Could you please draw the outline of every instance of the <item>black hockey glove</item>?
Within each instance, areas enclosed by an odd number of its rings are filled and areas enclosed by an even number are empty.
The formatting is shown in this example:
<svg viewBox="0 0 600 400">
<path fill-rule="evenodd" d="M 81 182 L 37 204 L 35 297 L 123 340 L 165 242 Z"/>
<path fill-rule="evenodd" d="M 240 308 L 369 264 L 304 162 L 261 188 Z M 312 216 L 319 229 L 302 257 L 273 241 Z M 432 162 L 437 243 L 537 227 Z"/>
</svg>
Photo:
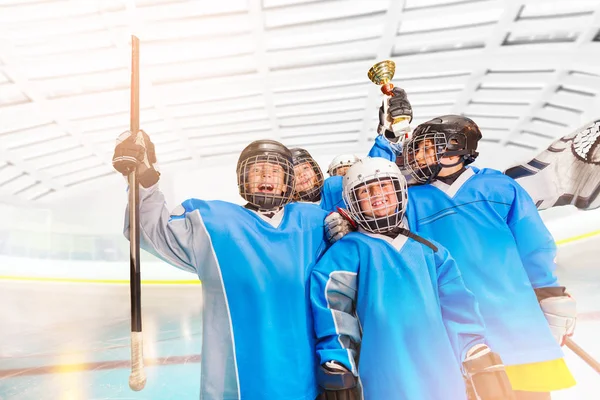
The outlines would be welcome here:
<svg viewBox="0 0 600 400">
<path fill-rule="evenodd" d="M 160 174 L 155 167 L 156 161 L 155 148 L 149 137 L 145 132 L 140 130 L 135 138 L 130 131 L 123 132 L 117 139 L 115 150 L 112 161 L 114 168 L 126 177 L 136 168 L 138 168 L 138 176 L 139 182 L 143 187 L 147 188 L 157 183 L 159 179 Z"/>
<path fill-rule="evenodd" d="M 379 123 L 377 131 L 392 143 L 397 143 L 400 138 L 405 138 L 409 130 L 408 124 L 412 121 L 413 114 L 411 105 L 407 98 L 406 92 L 402 89 L 397 87 L 392 90 L 394 95 L 385 97 L 379 110 Z M 400 123 L 394 124 L 394 118 L 404 117 L 408 117 L 408 120 L 401 121 Z"/>
<path fill-rule="evenodd" d="M 357 380 L 355 376 L 342 365 L 334 361 L 330 361 L 320 366 L 317 375 L 317 380 L 319 385 L 324 391 L 321 395 L 320 400 L 359 400 L 359 396 L 357 386 Z"/>
<path fill-rule="evenodd" d="M 477 345 L 469 350 L 463 364 L 467 382 L 467 389 L 471 400 L 515 400 L 513 391 L 502 361 L 498 354 L 491 351 L 487 345 Z"/>
</svg>

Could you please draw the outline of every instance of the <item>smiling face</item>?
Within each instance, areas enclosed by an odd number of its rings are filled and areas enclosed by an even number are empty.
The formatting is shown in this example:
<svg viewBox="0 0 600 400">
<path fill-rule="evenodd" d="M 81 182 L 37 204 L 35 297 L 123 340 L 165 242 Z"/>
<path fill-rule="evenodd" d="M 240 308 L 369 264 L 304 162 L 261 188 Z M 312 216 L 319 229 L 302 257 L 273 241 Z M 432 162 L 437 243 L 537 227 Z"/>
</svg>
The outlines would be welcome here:
<svg viewBox="0 0 600 400">
<path fill-rule="evenodd" d="M 396 212 L 399 203 L 394 184 L 389 178 L 385 180 L 381 180 L 365 185 L 359 187 L 355 190 L 356 195 L 361 211 L 368 217 L 380 218 L 392 215 Z"/>
<path fill-rule="evenodd" d="M 437 164 L 436 149 L 433 140 L 426 139 L 419 142 L 416 150 L 414 156 L 415 161 L 420 168 L 423 168 L 429 166 L 433 166 Z"/>
<path fill-rule="evenodd" d="M 345 176 L 346 174 L 346 173 L 350 167 L 350 165 L 345 165 L 337 168 L 333 171 L 333 175 L 331 176 Z"/>
<path fill-rule="evenodd" d="M 285 176 L 285 171 L 281 165 L 265 162 L 258 162 L 248 166 L 248 176 L 247 183 L 249 194 L 255 194 L 260 193 L 276 195 L 281 195 L 286 191 Z"/>
<path fill-rule="evenodd" d="M 295 190 L 297 192 L 304 192 L 309 190 L 318 184 L 318 177 L 312 166 L 309 162 L 305 162 L 295 166 L 294 169 L 296 179 Z"/>
</svg>

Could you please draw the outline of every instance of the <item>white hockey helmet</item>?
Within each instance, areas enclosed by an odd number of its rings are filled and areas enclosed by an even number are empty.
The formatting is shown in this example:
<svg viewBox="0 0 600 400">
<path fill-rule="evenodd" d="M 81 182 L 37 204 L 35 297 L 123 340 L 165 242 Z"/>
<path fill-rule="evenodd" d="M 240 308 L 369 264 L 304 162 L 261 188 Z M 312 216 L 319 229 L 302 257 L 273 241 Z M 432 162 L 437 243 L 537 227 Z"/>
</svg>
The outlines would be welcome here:
<svg viewBox="0 0 600 400">
<path fill-rule="evenodd" d="M 330 176 L 336 176 L 336 170 L 341 167 L 348 167 L 352 165 L 358 161 L 359 157 L 354 154 L 343 154 L 335 157 L 330 163 L 327 171 Z"/>
<path fill-rule="evenodd" d="M 400 225 L 403 219 L 407 202 L 407 185 L 406 180 L 395 163 L 386 159 L 378 157 L 366 157 L 352 165 L 343 178 L 343 198 L 349 213 L 362 229 L 375 233 L 384 233 Z"/>
</svg>

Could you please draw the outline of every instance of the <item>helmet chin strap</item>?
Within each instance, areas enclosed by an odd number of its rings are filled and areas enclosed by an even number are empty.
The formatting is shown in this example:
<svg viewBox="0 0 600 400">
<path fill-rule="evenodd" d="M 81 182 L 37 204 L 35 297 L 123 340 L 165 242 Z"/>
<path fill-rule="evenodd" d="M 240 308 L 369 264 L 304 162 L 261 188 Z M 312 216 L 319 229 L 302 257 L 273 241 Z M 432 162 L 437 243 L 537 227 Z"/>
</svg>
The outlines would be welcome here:
<svg viewBox="0 0 600 400">
<path fill-rule="evenodd" d="M 444 168 L 451 168 L 459 165 L 463 163 L 464 161 L 464 160 L 461 156 L 458 161 L 452 164 L 441 164 L 440 162 L 440 171 Z M 438 174 L 439 176 L 439 171 Z"/>
</svg>

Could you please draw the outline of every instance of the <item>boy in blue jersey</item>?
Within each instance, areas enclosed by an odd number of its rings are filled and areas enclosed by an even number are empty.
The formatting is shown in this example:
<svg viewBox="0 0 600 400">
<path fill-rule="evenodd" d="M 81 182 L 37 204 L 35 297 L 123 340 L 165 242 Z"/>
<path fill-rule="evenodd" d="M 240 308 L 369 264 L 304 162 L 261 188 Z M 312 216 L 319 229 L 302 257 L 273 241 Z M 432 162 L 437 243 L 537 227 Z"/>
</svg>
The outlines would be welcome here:
<svg viewBox="0 0 600 400">
<path fill-rule="evenodd" d="M 323 186 L 323 174 L 319 166 L 307 150 L 300 148 L 290 148 L 292 154 L 294 166 L 295 179 L 294 200 L 296 201 L 317 204 L 321 202 L 321 193 Z"/>
<path fill-rule="evenodd" d="M 326 210 L 331 212 L 336 210 L 339 207 L 343 207 L 342 190 L 342 179 L 348 169 L 352 165 L 360 159 L 355 154 L 343 154 L 335 157 L 329 165 L 328 170 L 329 177 L 325 181 L 323 186 L 322 195 L 321 207 Z"/>
<path fill-rule="evenodd" d="M 365 158 L 352 166 L 344 178 L 344 201 L 350 214 L 360 227 L 333 245 L 313 269 L 311 281 L 311 295 L 320 368 L 320 380 L 328 399 L 356 398 L 356 376 L 360 377 L 364 399 L 421 400 L 466 399 L 467 395 L 461 371 L 462 366 L 468 378 L 472 379 L 479 399 L 509 399 L 512 392 L 500 359 L 485 344 L 483 322 L 473 294 L 466 289 L 456 264 L 445 249 L 410 232 L 402 225 L 407 200 L 406 182 L 395 163 L 381 158 Z"/>
<path fill-rule="evenodd" d="M 481 136 L 480 130 L 472 120 L 462 116 L 449 115 L 439 117 L 424 123 L 415 128 L 412 139 L 404 145 L 404 165 L 419 184 L 409 189 L 410 206 L 407 213 L 411 229 L 439 241 L 449 250 L 458 263 L 466 285 L 475 295 L 479 302 L 482 315 L 486 323 L 488 342 L 502 357 L 507 366 L 507 372 L 518 399 L 549 399 L 551 391 L 570 387 L 575 383 L 563 359 L 561 348 L 565 338 L 573 333 L 576 316 L 576 303 L 559 284 L 554 272 L 556 248 L 553 238 L 544 225 L 531 198 L 514 180 L 498 171 L 468 166 L 477 158 L 477 143 Z"/>
<path fill-rule="evenodd" d="M 328 167 L 328 173 L 330 177 L 339 176 L 343 177 L 351 166 L 359 160 L 358 156 L 354 154 L 341 154 L 333 158 L 331 162 Z"/>
<path fill-rule="evenodd" d="M 154 147 L 147 136 L 141 132 L 135 138 L 129 133 L 124 134 L 116 147 L 113 162 L 115 169 L 124 174 L 138 166 L 141 185 L 139 211 L 141 247 L 175 267 L 197 274 L 202 281 L 203 327 L 200 394 L 202 400 L 315 400 L 319 391 L 315 375 L 316 365 L 312 316 L 307 296 L 310 269 L 326 248 L 322 228 L 325 211 L 310 205 L 291 203 L 294 185 L 292 154 L 286 147 L 276 141 L 262 140 L 253 142 L 242 151 L 237 164 L 239 194 L 248 202 L 245 207 L 222 201 L 185 200 L 171 214 L 165 206 L 165 199 L 158 187 L 159 174 L 154 167 Z M 129 237 L 129 218 L 125 222 L 125 236 Z"/>
</svg>

